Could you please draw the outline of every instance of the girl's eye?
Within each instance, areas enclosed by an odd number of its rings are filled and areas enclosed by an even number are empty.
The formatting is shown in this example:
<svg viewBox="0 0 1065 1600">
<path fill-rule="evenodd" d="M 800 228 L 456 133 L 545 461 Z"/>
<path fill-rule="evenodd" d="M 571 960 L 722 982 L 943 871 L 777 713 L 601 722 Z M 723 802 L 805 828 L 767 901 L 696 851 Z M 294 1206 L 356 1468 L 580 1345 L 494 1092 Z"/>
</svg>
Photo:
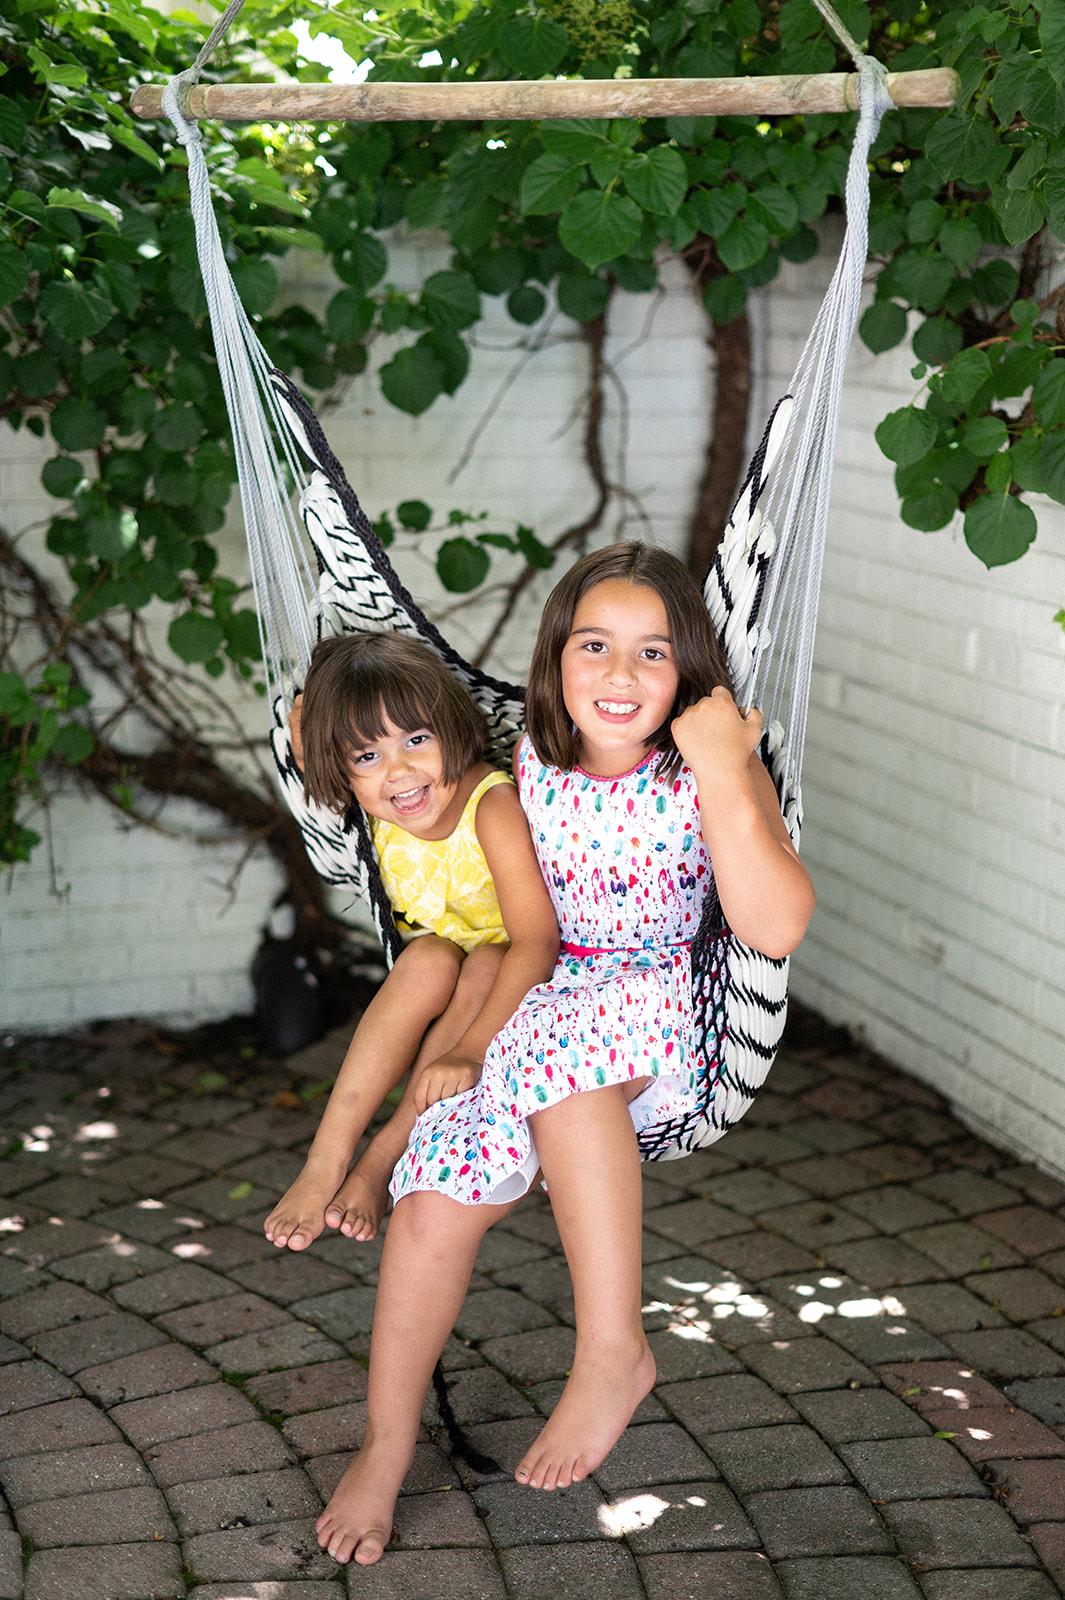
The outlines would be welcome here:
<svg viewBox="0 0 1065 1600">
<path fill-rule="evenodd" d="M 360 751 L 353 752 L 350 758 L 351 763 L 356 766 L 368 764 L 374 760 L 376 753 L 372 751 Z"/>
<path fill-rule="evenodd" d="M 427 733 L 419 733 L 411 736 L 408 742 L 412 747 L 417 748 L 430 741 L 433 735 Z"/>
</svg>

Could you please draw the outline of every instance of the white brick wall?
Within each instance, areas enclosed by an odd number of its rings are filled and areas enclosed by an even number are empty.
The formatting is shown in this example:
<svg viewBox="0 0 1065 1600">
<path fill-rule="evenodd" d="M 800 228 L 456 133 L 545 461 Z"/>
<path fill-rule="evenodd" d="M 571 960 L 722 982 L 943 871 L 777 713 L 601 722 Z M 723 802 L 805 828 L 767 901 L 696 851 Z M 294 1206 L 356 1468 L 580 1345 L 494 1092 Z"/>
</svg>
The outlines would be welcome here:
<svg viewBox="0 0 1065 1600">
<path fill-rule="evenodd" d="M 913 393 L 905 350 L 876 359 L 856 345 L 848 368 L 806 758 L 804 851 L 820 896 L 811 932 L 793 964 L 795 993 L 946 1093 L 968 1119 L 1065 1172 L 1065 652 L 1051 614 L 1065 599 L 1065 509 L 1041 503 L 1038 545 L 1021 563 L 986 574 L 955 529 L 925 536 L 900 524 L 890 470 L 871 437 L 878 421 Z M 53 816 L 59 882 L 71 884 L 65 900 L 50 899 L 45 862 L 17 871 L 0 901 L 0 988 L 5 1025 L 54 1027 L 113 1014 L 198 1018 L 250 1007 L 247 966 L 279 878 L 268 859 L 249 862 L 236 902 L 222 913 L 235 847 L 196 848 L 146 833 L 120 831 L 104 808 L 71 795 Z M 561 337 L 524 361 L 518 381 L 499 393 L 518 359 L 518 330 L 500 313 L 483 329 L 471 379 L 417 420 L 390 409 L 366 374 L 324 423 L 371 517 L 405 497 L 528 521 L 548 541 L 593 503 L 572 408 L 586 373 L 583 348 L 563 318 L 552 326 Z M 678 543 L 701 462 L 711 382 L 703 325 L 681 277 L 673 276 L 650 315 L 646 297 L 619 297 L 607 353 L 626 391 L 624 479 L 651 519 L 651 537 Z M 821 260 L 786 271 L 754 316 L 763 347 L 756 385 L 760 415 L 785 385 L 831 264 Z M 34 487 L 45 450 L 22 435 L 0 439 L 0 484 L 8 527 L 45 515 L 47 502 Z M 492 665 L 507 675 L 521 676 L 549 576 L 532 587 L 517 623 Z M 393 280 L 412 284 L 446 259 L 416 242 L 394 258 Z M 322 269 L 303 258 L 297 292 L 322 305 L 332 288 Z M 440 601 L 430 568 L 415 559 L 402 576 L 422 599 Z M 606 435 L 611 477 L 620 477 L 618 400 L 612 390 Z M 472 460 L 452 485 L 446 479 L 476 425 L 494 405 Z M 459 645 L 469 644 L 474 623 L 460 615 L 446 626 Z M 611 521 L 604 536 L 641 532 L 633 515 Z"/>
</svg>

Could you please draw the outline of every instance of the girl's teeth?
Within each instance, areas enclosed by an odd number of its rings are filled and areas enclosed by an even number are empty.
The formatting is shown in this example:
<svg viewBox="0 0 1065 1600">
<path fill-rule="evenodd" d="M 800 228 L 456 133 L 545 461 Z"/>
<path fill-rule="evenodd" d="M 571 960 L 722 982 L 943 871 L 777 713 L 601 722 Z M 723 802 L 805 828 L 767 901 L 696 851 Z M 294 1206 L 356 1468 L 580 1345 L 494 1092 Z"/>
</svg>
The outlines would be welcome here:
<svg viewBox="0 0 1065 1600">
<path fill-rule="evenodd" d="M 637 709 L 637 705 L 630 703 L 598 702 L 599 707 L 606 712 L 612 714 L 627 714 L 633 712 Z"/>
</svg>

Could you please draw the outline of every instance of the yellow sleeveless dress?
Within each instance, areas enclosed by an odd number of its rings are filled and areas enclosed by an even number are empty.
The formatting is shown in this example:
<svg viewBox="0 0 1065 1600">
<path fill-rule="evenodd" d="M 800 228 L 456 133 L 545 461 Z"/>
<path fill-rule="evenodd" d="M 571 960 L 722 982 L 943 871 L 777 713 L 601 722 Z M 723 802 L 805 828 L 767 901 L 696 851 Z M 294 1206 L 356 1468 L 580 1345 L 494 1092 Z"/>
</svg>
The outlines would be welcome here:
<svg viewBox="0 0 1065 1600">
<path fill-rule="evenodd" d="M 514 782 L 505 772 L 494 771 L 485 776 L 474 789 L 452 834 L 442 840 L 422 840 L 390 822 L 371 817 L 371 835 L 378 855 L 383 886 L 394 909 L 398 931 L 405 937 L 430 931 L 453 942 L 467 953 L 480 945 L 506 942 L 507 938 L 489 868 L 476 835 L 475 822 L 479 800 L 491 787 Z"/>
</svg>

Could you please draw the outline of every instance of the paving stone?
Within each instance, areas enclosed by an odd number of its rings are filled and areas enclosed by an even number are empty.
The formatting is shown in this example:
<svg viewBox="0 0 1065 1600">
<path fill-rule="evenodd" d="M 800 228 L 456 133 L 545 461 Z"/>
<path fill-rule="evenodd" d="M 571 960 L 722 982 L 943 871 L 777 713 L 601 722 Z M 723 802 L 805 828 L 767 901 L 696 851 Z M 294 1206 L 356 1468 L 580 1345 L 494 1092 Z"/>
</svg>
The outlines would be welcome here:
<svg viewBox="0 0 1065 1600">
<path fill-rule="evenodd" d="M 884 1181 L 912 1182 L 931 1173 L 935 1166 L 933 1159 L 924 1152 L 907 1143 L 889 1142 L 869 1143 L 865 1148 L 853 1151 L 850 1158 Z"/>
<path fill-rule="evenodd" d="M 745 1232 L 753 1228 L 750 1219 L 704 1198 L 661 1207 L 644 1215 L 644 1224 L 653 1231 L 688 1248 L 696 1246 L 707 1241 Z"/>
<path fill-rule="evenodd" d="M 907 1231 L 900 1236 L 903 1242 L 937 1262 L 950 1277 L 961 1277 L 968 1273 L 1022 1264 L 1022 1257 L 1007 1244 L 974 1224 L 961 1221 L 937 1224 Z"/>
<path fill-rule="evenodd" d="M 657 1163 L 654 1168 L 655 1174 L 653 1178 L 649 1176 L 650 1167 L 646 1165 L 642 1168 L 641 1179 L 644 1210 L 650 1210 L 686 1198 L 688 1186 L 673 1164 Z M 671 1182 L 665 1181 L 666 1173 L 676 1181 Z"/>
<path fill-rule="evenodd" d="M 935 1431 L 950 1432 L 954 1446 L 975 1463 L 1003 1457 L 1065 1457 L 1065 1442 L 1035 1418 L 1011 1407 L 994 1406 L 987 1409 L 928 1411 L 924 1414 Z"/>
<path fill-rule="evenodd" d="M 466 1489 L 472 1490 L 489 1481 L 513 1480 L 517 1467 L 544 1427 L 542 1416 L 529 1416 L 485 1424 L 463 1430 L 473 1450 L 480 1452 L 485 1459 L 479 1468 L 473 1466 L 458 1453 L 450 1457 L 436 1451 L 438 1477 L 421 1485 L 423 1489 L 446 1487 L 449 1481 L 460 1481 Z M 624 1433 L 615 1450 L 622 1448 L 626 1437 Z M 421 1448 L 435 1451 L 435 1446 L 426 1445 Z"/>
<path fill-rule="evenodd" d="M 61 1278 L 75 1282 L 96 1293 L 101 1293 L 113 1287 L 170 1266 L 172 1258 L 152 1245 L 116 1236 L 113 1240 L 92 1250 L 58 1260 L 51 1264 L 51 1271 Z"/>
<path fill-rule="evenodd" d="M 1049 1426 L 1065 1426 L 1065 1378 L 1051 1378 L 1049 1379 L 1017 1380 L 1005 1386 L 1005 1393 L 1013 1403 L 1030 1413 Z"/>
<path fill-rule="evenodd" d="M 962 1359 L 983 1372 L 1003 1378 L 1053 1376 L 1065 1373 L 1065 1360 L 1025 1329 L 1003 1328 L 950 1335 L 946 1340 Z"/>
<path fill-rule="evenodd" d="M 167 1158 L 155 1152 L 127 1155 L 117 1160 L 109 1162 L 103 1171 L 108 1180 L 122 1184 L 139 1196 L 155 1197 L 195 1179 L 200 1170 L 186 1163 Z"/>
<path fill-rule="evenodd" d="M 779 1562 L 777 1570 L 788 1600 L 921 1600 L 921 1591 L 905 1566 L 893 1558 L 882 1556 L 835 1556 Z"/>
<path fill-rule="evenodd" d="M 933 1173 L 914 1182 L 913 1189 L 946 1205 L 962 1216 L 970 1216 L 1008 1206 L 1016 1202 L 1016 1195 L 1004 1184 L 966 1168 L 956 1168 L 946 1171 Z"/>
<path fill-rule="evenodd" d="M 351 1287 L 356 1282 L 353 1274 L 300 1253 L 287 1250 L 268 1258 L 232 1267 L 227 1274 L 232 1281 L 257 1294 L 287 1304 Z"/>
<path fill-rule="evenodd" d="M 1022 1164 L 1014 1166 L 1002 1166 L 997 1175 L 1002 1183 L 1021 1190 L 1036 1204 L 1048 1208 L 1065 1206 L 1065 1184 L 1031 1164 Z"/>
<path fill-rule="evenodd" d="M 252 1378 L 245 1385 L 247 1392 L 254 1396 L 267 1411 L 277 1415 L 289 1416 L 364 1399 L 367 1391 L 367 1372 L 357 1361 L 342 1359 Z"/>
<path fill-rule="evenodd" d="M 683 1157 L 676 1163 L 670 1163 L 670 1174 L 676 1172 L 678 1182 L 683 1181 L 690 1189 L 696 1182 L 736 1169 L 739 1159 L 726 1154 L 721 1144 L 717 1143 L 712 1147 L 696 1151 Z M 730 1132 L 728 1149 L 731 1153 L 737 1139 L 745 1138 L 748 1130 L 741 1128 Z"/>
<path fill-rule="evenodd" d="M 359 1401 L 309 1412 L 287 1419 L 282 1430 L 284 1437 L 302 1457 L 313 1457 L 341 1451 L 350 1451 L 360 1447 L 364 1438 L 366 1409 L 365 1402 Z"/>
<path fill-rule="evenodd" d="M 424 1494 L 462 1486 L 473 1487 L 472 1483 L 461 1480 L 452 1462 L 432 1444 L 426 1441 L 416 1443 L 414 1460 L 401 1487 L 400 1494 Z M 330 1498 L 356 1454 L 353 1449 L 317 1457 L 304 1463 L 303 1473 L 314 1485 L 323 1503 Z M 469 1438 L 489 1430 L 470 1430 Z M 523 1450 L 514 1456 L 514 1467 L 524 1454 Z M 533 1430 L 538 1431 L 541 1424 L 536 1419 Z M 508 1424 L 494 1424 L 496 1430 Z"/>
<path fill-rule="evenodd" d="M 909 1314 L 932 1334 L 970 1331 L 985 1327 L 1000 1327 L 1005 1325 L 1005 1318 L 985 1302 L 960 1285 L 944 1283 L 907 1285 L 898 1297 Z"/>
<path fill-rule="evenodd" d="M 480 1347 L 483 1355 L 512 1379 L 531 1383 L 568 1375 L 573 1366 L 575 1339 L 574 1331 L 568 1327 L 554 1325 L 542 1327 L 532 1332 L 485 1340 Z"/>
<path fill-rule="evenodd" d="M 234 1294 L 236 1289 L 226 1279 L 193 1263 L 183 1263 L 114 1289 L 113 1298 L 119 1305 L 142 1316 L 150 1316 Z"/>
<path fill-rule="evenodd" d="M 340 1584 L 327 1581 L 287 1581 L 281 1580 L 262 1583 L 241 1581 L 235 1586 L 231 1583 L 198 1585 L 189 1592 L 189 1600 L 343 1600 L 347 1592 Z"/>
<path fill-rule="evenodd" d="M 993 1460 L 988 1463 L 995 1483 L 1005 1489 L 1007 1507 L 1012 1517 L 1023 1527 L 1036 1523 L 1065 1518 L 1065 1460 Z"/>
<path fill-rule="evenodd" d="M 1035 1566 L 1037 1562 L 1029 1544 L 1022 1538 L 1008 1514 L 996 1501 L 976 1499 L 898 1502 L 883 1507 L 883 1517 L 894 1534 L 902 1558 L 921 1567 L 932 1568 L 952 1568 L 977 1559 L 983 1568 Z"/>
<path fill-rule="evenodd" d="M 397 1550 L 390 1547 L 377 1565 L 358 1570 L 358 1600 L 440 1600 L 452 1596 L 459 1600 L 506 1600 L 507 1591 L 493 1552 L 474 1549 L 418 1551 Z M 276 1600 L 288 1600 L 288 1594 L 279 1592 Z M 272 1594 L 263 1600 L 275 1600 Z"/>
<path fill-rule="evenodd" d="M 901 1395 L 923 1415 L 948 1409 L 967 1410 L 1009 1405 L 1008 1401 L 1001 1391 L 978 1375 L 969 1364 L 959 1361 L 945 1361 L 880 1366 L 877 1371 L 881 1381 L 896 1394 Z"/>
<path fill-rule="evenodd" d="M 253 1421 L 192 1436 L 163 1442 L 143 1454 L 158 1485 L 166 1491 L 175 1485 L 236 1474 L 278 1469 L 295 1464 L 295 1457 L 278 1432 L 266 1422 Z"/>
<path fill-rule="evenodd" d="M 890 1102 L 888 1097 L 867 1086 L 863 1087 L 847 1081 L 830 1080 L 801 1095 L 802 1102 L 809 1110 L 823 1114 L 827 1117 L 840 1117 L 860 1122 L 888 1109 Z"/>
<path fill-rule="evenodd" d="M 795 1405 L 804 1418 L 834 1446 L 861 1441 L 897 1439 L 928 1435 L 931 1430 L 904 1402 L 880 1389 L 848 1389 L 817 1391 L 795 1396 Z"/>
<path fill-rule="evenodd" d="M 217 1383 L 175 1393 L 136 1400 L 116 1406 L 110 1413 L 111 1418 L 133 1444 L 143 1451 L 162 1442 L 254 1420 L 258 1415 L 253 1404 L 230 1384 Z"/>
<path fill-rule="evenodd" d="M 261 1147 L 260 1142 L 245 1135 L 221 1132 L 214 1129 L 200 1129 L 183 1133 L 157 1146 L 156 1154 L 188 1163 L 198 1170 L 215 1172 L 249 1156 Z"/>
<path fill-rule="evenodd" d="M 176 1338 L 201 1348 L 220 1343 L 227 1339 L 260 1332 L 270 1328 L 289 1324 L 291 1319 L 285 1311 L 261 1297 L 247 1293 L 242 1293 L 162 1314 L 157 1319 L 158 1326 Z"/>
<path fill-rule="evenodd" d="M 1045 1565 L 1048 1572 L 1060 1588 L 1065 1582 L 1065 1520 L 1036 1525 L 1031 1529 L 1030 1537 L 1038 1555 Z"/>
<path fill-rule="evenodd" d="M 911 1229 L 951 1219 L 951 1213 L 947 1207 L 901 1184 L 892 1184 L 847 1195 L 847 1209 L 870 1222 L 881 1232 L 892 1235 Z"/>
<path fill-rule="evenodd" d="M 1021 1205 L 1005 1209 L 982 1213 L 974 1219 L 979 1226 L 1026 1256 L 1035 1256 L 1065 1247 L 1065 1218 L 1034 1205 Z"/>
<path fill-rule="evenodd" d="M 75 1594 L 78 1600 L 143 1600 L 147 1595 L 153 1600 L 174 1600 L 185 1593 L 180 1557 L 175 1546 L 164 1541 L 66 1550 L 38 1551 L 31 1556 L 26 1572 L 24 1600 L 70 1600 Z"/>
<path fill-rule="evenodd" d="M 747 1510 L 771 1559 L 892 1553 L 893 1541 L 865 1494 L 855 1488 L 842 1486 L 769 1491 L 754 1495 L 747 1503 Z"/>
<path fill-rule="evenodd" d="M 4 1253 L 39 1268 L 63 1257 L 75 1255 L 100 1245 L 112 1239 L 113 1233 L 105 1227 L 78 1220 L 71 1221 L 55 1218 L 51 1218 L 26 1229 L 4 1248 Z"/>
<path fill-rule="evenodd" d="M 4 1600 L 22 1600 L 23 1590 L 23 1555 L 21 1539 L 17 1533 L 4 1529 L 0 1534 L 0 1597 Z"/>
<path fill-rule="evenodd" d="M 722 1205 L 749 1216 L 778 1207 L 805 1201 L 809 1198 L 809 1191 L 780 1177 L 773 1172 L 758 1168 L 749 1169 L 707 1180 L 700 1187 L 700 1192 Z"/>
<path fill-rule="evenodd" d="M 227 1168 L 225 1176 L 205 1178 L 171 1192 L 167 1197 L 170 1204 L 192 1209 L 197 1213 L 217 1222 L 230 1222 L 250 1214 L 258 1221 L 266 1215 L 278 1197 L 277 1190 L 249 1184 Z"/>
<path fill-rule="evenodd" d="M 784 1235 L 805 1248 L 822 1252 L 826 1246 L 871 1236 L 876 1231 L 871 1224 L 851 1213 L 841 1206 L 827 1201 L 815 1200 L 763 1212 L 759 1219 L 763 1226 Z"/>
<path fill-rule="evenodd" d="M 6 1301 L 20 1295 L 55 1282 L 52 1272 L 43 1272 L 29 1264 L 0 1255 L 0 1296 Z"/>
<path fill-rule="evenodd" d="M 950 1347 L 909 1319 L 882 1312 L 876 1316 L 851 1318 L 836 1316 L 824 1320 L 824 1333 L 854 1356 L 870 1365 L 892 1360 L 928 1360 L 949 1356 Z"/>
<path fill-rule="evenodd" d="M 22 1191 L 19 1203 L 36 1207 L 50 1215 L 60 1215 L 66 1218 L 85 1218 L 107 1206 L 118 1204 L 130 1199 L 133 1193 L 130 1187 L 120 1182 L 109 1182 L 72 1173 L 64 1173 L 32 1188 Z"/>
<path fill-rule="evenodd" d="M 546 1247 L 497 1227 L 490 1230 L 483 1239 L 476 1258 L 476 1269 L 484 1273 L 503 1274 L 528 1262 L 543 1259 L 549 1253 Z M 510 1286 L 501 1281 L 500 1287 Z"/>
<path fill-rule="evenodd" d="M 288 1307 L 291 1315 L 311 1322 L 330 1338 L 346 1341 L 358 1335 L 369 1335 L 372 1328 L 376 1289 L 362 1285 L 337 1289 L 320 1295 L 296 1301 Z"/>
<path fill-rule="evenodd" d="M 158 1394 L 167 1394 L 197 1385 L 214 1383 L 218 1379 L 215 1369 L 181 1345 L 166 1344 L 78 1372 L 78 1383 L 83 1390 L 105 1407 Z"/>
<path fill-rule="evenodd" d="M 737 1298 L 735 1302 L 720 1304 L 713 1307 L 713 1317 L 709 1324 L 716 1338 L 727 1347 L 733 1349 L 752 1343 L 776 1342 L 813 1336 L 816 1329 L 779 1304 L 758 1285 L 753 1290 Z"/>
<path fill-rule="evenodd" d="M 155 1487 L 125 1488 L 38 1502 L 22 1507 L 18 1514 L 19 1531 L 39 1550 L 75 1546 L 127 1544 L 143 1540 L 176 1540 L 177 1535 L 163 1497 Z"/>
<path fill-rule="evenodd" d="M 455 1415 L 463 1427 L 532 1414 L 533 1407 L 526 1395 L 532 1391 L 519 1390 L 491 1368 L 483 1368 L 459 1371 L 448 1376 L 448 1396 Z M 438 1420 L 435 1399 L 430 1389 L 427 1399 L 425 1414 L 433 1421 Z"/>
<path fill-rule="evenodd" d="M 735 1492 L 743 1499 L 763 1490 L 847 1483 L 850 1476 L 845 1466 L 811 1428 L 795 1425 L 785 1425 L 717 1434 L 704 1438 L 706 1450 Z"/>
<path fill-rule="evenodd" d="M 1049 1276 L 1035 1268 L 1016 1268 L 1003 1271 L 975 1274 L 965 1280 L 968 1287 L 976 1294 L 984 1298 L 1014 1321 L 1025 1322 L 1055 1314 L 1061 1315 L 1065 1306 L 1065 1290 Z"/>
<path fill-rule="evenodd" d="M 508 1216 L 505 1222 L 499 1225 L 505 1230 L 544 1245 L 555 1251 L 561 1251 L 561 1243 L 554 1220 L 549 1208 L 533 1205 L 527 1198 L 520 1208 Z"/>
<path fill-rule="evenodd" d="M 722 1483 L 704 1480 L 615 1495 L 600 1516 L 600 1525 L 609 1535 L 624 1536 L 637 1555 L 679 1550 L 758 1549 L 758 1536 L 733 1494 Z"/>
<path fill-rule="evenodd" d="M 10 1339 L 0 1334 L 0 1365 L 23 1361 L 29 1353 L 27 1346 Z"/>
<path fill-rule="evenodd" d="M 117 1428 L 86 1399 L 76 1397 L 49 1404 L 43 1404 L 29 1410 L 12 1412 L 0 1418 L 0 1462 L 17 1456 L 40 1452 L 70 1451 L 81 1446 L 116 1441 L 120 1438 Z"/>
<path fill-rule="evenodd" d="M 294 1521 L 279 1521 L 191 1536 L 183 1545 L 185 1563 L 203 1580 L 235 1579 L 241 1582 L 291 1578 L 308 1579 L 332 1577 L 337 1571 L 336 1563 L 318 1546 L 313 1518 Z"/>
<path fill-rule="evenodd" d="M 656 1392 L 669 1409 L 691 1433 L 702 1435 L 799 1421 L 793 1407 L 763 1381 L 747 1373 L 687 1382 L 680 1382 L 659 1388 Z"/>
<path fill-rule="evenodd" d="M 905 1140 L 926 1149 L 957 1139 L 964 1131 L 961 1124 L 953 1118 L 920 1108 L 909 1107 L 889 1112 L 875 1119 L 875 1125 L 890 1139 Z"/>
<path fill-rule="evenodd" d="M 762 1553 L 750 1551 L 686 1551 L 645 1556 L 638 1562 L 648 1600 L 706 1600 L 709 1595 L 715 1600 L 783 1600 L 783 1594 L 770 1563 Z"/>
<path fill-rule="evenodd" d="M 602 1600 L 603 1593 L 609 1593 L 613 1600 L 645 1600 L 645 1592 L 633 1555 L 623 1546 L 605 1543 L 576 1543 L 544 1548 L 511 1549 L 501 1552 L 500 1561 L 511 1600 L 543 1600 L 547 1594 L 565 1595 L 568 1600 Z"/>
<path fill-rule="evenodd" d="M 787 1132 L 789 1137 L 810 1146 L 824 1154 L 850 1154 L 878 1142 L 878 1135 L 839 1118 L 828 1116 L 810 1116 L 789 1121 Z"/>
<path fill-rule="evenodd" d="M 229 1131 L 238 1136 L 252 1138 L 257 1144 L 291 1149 L 309 1142 L 317 1131 L 320 1118 L 309 1111 L 293 1108 L 265 1106 L 235 1118 L 229 1125 Z"/>
<path fill-rule="evenodd" d="M 567 1323 L 574 1324 L 572 1281 L 564 1258 L 552 1255 L 541 1260 L 530 1262 L 509 1270 L 503 1283 L 499 1287 L 521 1293 Z M 666 1245 L 665 1240 L 658 1240 L 669 1255 L 676 1247 Z M 644 1234 L 644 1240 L 656 1240 L 656 1235 Z"/>
<path fill-rule="evenodd" d="M 189 1207 L 174 1204 L 171 1199 L 164 1201 L 148 1198 L 98 1214 L 94 1221 L 113 1229 L 120 1235 L 155 1245 L 196 1234 L 209 1226 L 204 1218 L 193 1214 Z"/>
<path fill-rule="evenodd" d="M 109 1443 L 0 1460 L 0 1481 L 10 1504 L 15 1508 L 40 1500 L 101 1490 L 152 1485 L 152 1479 L 137 1453 L 125 1443 Z"/>
<path fill-rule="evenodd" d="M 232 1267 L 272 1255 L 277 1248 L 261 1234 L 233 1225 L 224 1224 L 197 1231 L 194 1237 L 181 1240 L 169 1246 L 170 1253 L 184 1260 L 193 1260 L 218 1272 L 228 1272 Z"/>
<path fill-rule="evenodd" d="M 922 1437 L 854 1443 L 840 1447 L 840 1454 L 857 1480 L 875 1502 L 961 1496 L 986 1497 L 989 1489 L 946 1439 Z"/>
<path fill-rule="evenodd" d="M 818 1336 L 786 1343 L 780 1348 L 770 1345 L 745 1345 L 741 1351 L 744 1361 L 779 1392 L 789 1394 L 814 1389 L 833 1389 L 848 1384 L 876 1384 L 877 1379 L 871 1371 L 830 1340 Z"/>
<path fill-rule="evenodd" d="M 92 1367 L 166 1343 L 165 1334 L 131 1313 L 119 1312 L 56 1330 L 37 1336 L 34 1348 L 42 1357 L 69 1374 L 75 1375 L 85 1368 Z"/>
<path fill-rule="evenodd" d="M 868 1189 L 870 1181 L 870 1169 L 847 1156 L 819 1155 L 779 1165 L 777 1174 L 825 1199 L 831 1199 Z"/>
<path fill-rule="evenodd" d="M 813 1148 L 810 1143 L 779 1131 L 765 1128 L 754 1129 L 744 1125 L 729 1132 L 727 1143 L 722 1148 L 727 1151 L 734 1161 L 745 1165 L 766 1163 L 774 1165 L 807 1157 Z M 687 1158 L 684 1163 L 684 1170 L 689 1173 L 689 1186 L 694 1188 Z"/>
<path fill-rule="evenodd" d="M 1060 1592 L 1044 1574 L 1031 1571 L 1000 1569 L 991 1571 L 953 1570 L 930 1572 L 923 1575 L 921 1581 L 926 1600 L 1059 1600 Z"/>
<path fill-rule="evenodd" d="M 532 1300 L 504 1289 L 491 1288 L 481 1292 L 467 1294 L 455 1323 L 455 1330 L 459 1337 L 476 1342 L 491 1337 L 519 1333 L 551 1326 L 554 1320 L 550 1313 Z"/>
<path fill-rule="evenodd" d="M 678 1322 L 665 1329 L 650 1334 L 647 1339 L 656 1363 L 658 1385 L 742 1371 L 742 1363 L 711 1337 L 688 1323 Z"/>
<path fill-rule="evenodd" d="M 716 1478 L 717 1474 L 712 1462 L 683 1429 L 671 1423 L 630 1426 L 595 1473 L 595 1478 L 603 1492 L 614 1497 L 619 1490 Z"/>
<path fill-rule="evenodd" d="M 79 1393 L 79 1386 L 72 1379 L 40 1360 L 28 1360 L 9 1364 L 0 1369 L 0 1416 L 67 1399 Z"/>
<path fill-rule="evenodd" d="M 795 1103 L 790 1097 L 776 1094 L 769 1090 L 763 1088 L 745 1115 L 746 1123 L 753 1128 L 770 1128 L 789 1121 L 794 1117 L 796 1108 Z"/>
<path fill-rule="evenodd" d="M 606 1503 L 593 1481 L 589 1479 L 581 1483 L 546 1494 L 513 1482 L 490 1482 L 474 1490 L 473 1497 L 492 1545 L 498 1552 L 516 1546 L 589 1541 L 618 1536 L 603 1531 Z"/>
<path fill-rule="evenodd" d="M 448 1490 L 436 1493 L 403 1495 L 396 1504 L 392 1540 L 402 1548 L 424 1548 L 428 1546 L 471 1547 L 487 1546 L 490 1542 L 485 1523 L 479 1515 L 473 1497 L 460 1490 Z"/>
<path fill-rule="evenodd" d="M 781 1273 L 814 1270 L 818 1265 L 818 1258 L 805 1248 L 768 1231 L 759 1230 L 706 1243 L 700 1247 L 700 1252 L 713 1262 L 755 1283 Z"/>
<path fill-rule="evenodd" d="M 303 1323 L 290 1322 L 286 1325 L 276 1326 L 210 1347 L 206 1352 L 207 1358 L 225 1372 L 249 1374 L 337 1359 L 343 1355 L 342 1349 L 314 1328 Z"/>
<path fill-rule="evenodd" d="M 21 1295 L 16 1300 L 0 1303 L 0 1329 L 17 1340 L 24 1341 L 29 1337 L 78 1321 L 82 1321 L 111 1313 L 113 1309 L 108 1301 L 76 1285 L 56 1283 Z"/>
</svg>

